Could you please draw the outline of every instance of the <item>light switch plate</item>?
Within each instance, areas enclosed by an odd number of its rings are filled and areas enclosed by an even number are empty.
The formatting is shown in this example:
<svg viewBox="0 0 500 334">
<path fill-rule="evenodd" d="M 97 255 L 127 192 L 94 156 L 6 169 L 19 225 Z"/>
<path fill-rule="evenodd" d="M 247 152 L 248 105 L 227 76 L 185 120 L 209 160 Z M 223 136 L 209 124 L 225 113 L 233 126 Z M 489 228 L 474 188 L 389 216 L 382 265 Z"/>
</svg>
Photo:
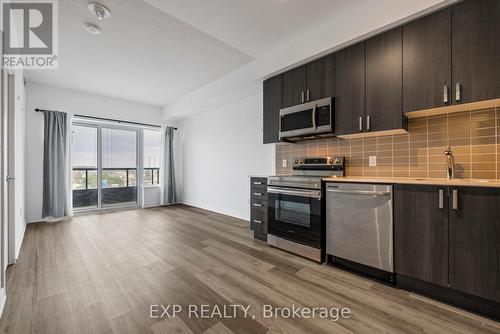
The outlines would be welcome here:
<svg viewBox="0 0 500 334">
<path fill-rule="evenodd" d="M 376 167 L 377 165 L 377 156 L 369 156 L 369 166 L 372 167 Z"/>
<path fill-rule="evenodd" d="M 288 160 L 284 159 L 282 161 L 282 167 L 285 168 L 287 167 L 287 161 Z"/>
</svg>

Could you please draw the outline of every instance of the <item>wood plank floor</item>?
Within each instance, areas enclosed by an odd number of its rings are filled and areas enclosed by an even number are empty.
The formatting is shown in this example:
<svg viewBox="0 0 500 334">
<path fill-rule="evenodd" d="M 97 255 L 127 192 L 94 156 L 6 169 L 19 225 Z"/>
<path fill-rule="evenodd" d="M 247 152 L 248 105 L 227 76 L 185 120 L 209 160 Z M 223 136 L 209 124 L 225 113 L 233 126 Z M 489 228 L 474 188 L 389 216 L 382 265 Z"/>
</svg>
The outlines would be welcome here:
<svg viewBox="0 0 500 334">
<path fill-rule="evenodd" d="M 340 270 L 306 260 L 270 247 L 253 239 L 247 222 L 187 206 L 172 207 L 88 215 L 52 224 L 32 224 L 28 226 L 17 264 L 11 268 L 8 279 L 7 301 L 0 325 L 0 331 L 8 333 L 267 333 L 500 333 L 499 323 L 423 297 L 377 283 Z M 249 313 L 255 317 L 244 318 L 241 310 L 236 319 L 197 319 L 182 311 L 176 318 L 152 319 L 149 315 L 151 304 L 179 304 L 186 308 L 188 304 L 228 305 L 233 304 L 251 305 Z M 262 317 L 263 304 L 289 307 L 293 304 L 306 307 L 349 307 L 353 316 L 336 322 L 326 319 L 269 319 Z"/>
</svg>

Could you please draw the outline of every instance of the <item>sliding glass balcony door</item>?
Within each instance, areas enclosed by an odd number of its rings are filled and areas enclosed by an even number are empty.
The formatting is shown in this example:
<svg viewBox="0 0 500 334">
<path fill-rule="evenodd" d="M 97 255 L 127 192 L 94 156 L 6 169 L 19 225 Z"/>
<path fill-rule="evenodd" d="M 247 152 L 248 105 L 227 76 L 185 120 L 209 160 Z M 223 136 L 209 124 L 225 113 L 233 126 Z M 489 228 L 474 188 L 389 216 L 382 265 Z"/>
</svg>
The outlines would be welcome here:
<svg viewBox="0 0 500 334">
<path fill-rule="evenodd" d="M 105 209 L 116 207 L 127 207 L 138 206 L 138 184 L 140 184 L 138 169 L 139 164 L 138 157 L 139 130 L 135 129 L 116 126 L 109 126 L 98 124 L 86 124 L 74 123 L 73 128 L 73 206 L 76 211 Z"/>
<path fill-rule="evenodd" d="M 98 128 L 89 126 L 73 126 L 72 132 L 73 160 L 72 180 L 73 192 L 73 208 L 76 210 L 94 210 L 98 208 Z"/>
<path fill-rule="evenodd" d="M 102 207 L 122 205 L 131 205 L 137 203 L 137 145 L 137 132 L 135 131 L 111 128 L 102 128 L 102 175 L 101 179 L 102 189 Z"/>
</svg>

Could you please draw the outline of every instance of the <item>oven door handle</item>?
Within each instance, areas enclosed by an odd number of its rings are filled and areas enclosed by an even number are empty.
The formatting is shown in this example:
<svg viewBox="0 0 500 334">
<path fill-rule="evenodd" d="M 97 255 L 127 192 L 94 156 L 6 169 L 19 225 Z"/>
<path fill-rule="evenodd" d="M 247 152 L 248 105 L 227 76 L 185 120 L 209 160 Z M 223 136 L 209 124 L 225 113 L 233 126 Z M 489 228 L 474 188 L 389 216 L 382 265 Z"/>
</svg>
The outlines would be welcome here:
<svg viewBox="0 0 500 334">
<path fill-rule="evenodd" d="M 321 191 L 309 190 L 296 190 L 279 188 L 271 187 L 267 187 L 268 193 L 280 194 L 296 196 L 303 197 L 318 199 L 321 199 Z"/>
</svg>

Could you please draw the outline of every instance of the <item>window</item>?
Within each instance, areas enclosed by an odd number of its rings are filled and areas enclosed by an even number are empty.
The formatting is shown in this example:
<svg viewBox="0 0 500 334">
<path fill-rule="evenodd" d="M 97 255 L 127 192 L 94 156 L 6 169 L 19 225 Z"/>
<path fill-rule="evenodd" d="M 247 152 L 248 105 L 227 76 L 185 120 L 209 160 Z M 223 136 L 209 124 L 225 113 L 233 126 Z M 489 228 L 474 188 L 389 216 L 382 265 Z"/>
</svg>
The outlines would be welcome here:
<svg viewBox="0 0 500 334">
<path fill-rule="evenodd" d="M 137 204 L 141 186 L 140 181 L 145 185 L 158 185 L 160 181 L 160 172 L 162 145 L 162 134 L 161 130 L 146 129 L 118 124 L 109 124 L 105 122 L 92 122 L 85 119 L 79 119 L 74 121 L 72 129 L 72 155 L 73 167 L 72 172 L 73 206 L 76 210 L 101 209 L 109 207 L 117 207 L 132 206 Z M 138 174 L 138 167 L 143 167 L 144 175 Z M 143 137 L 143 143 L 139 140 L 141 133 Z"/>
<path fill-rule="evenodd" d="M 98 204 L 97 177 L 97 133 L 98 129 L 95 127 L 80 126 L 74 125 L 72 129 L 73 149 L 72 159 L 73 159 L 72 181 L 73 191 L 73 206 L 76 208 L 96 208 Z"/>
<path fill-rule="evenodd" d="M 144 161 L 144 185 L 154 185 L 159 184 L 160 172 L 161 158 L 162 138 L 162 134 L 160 131 L 148 130 L 144 130 L 144 153 L 143 157 Z"/>
</svg>

